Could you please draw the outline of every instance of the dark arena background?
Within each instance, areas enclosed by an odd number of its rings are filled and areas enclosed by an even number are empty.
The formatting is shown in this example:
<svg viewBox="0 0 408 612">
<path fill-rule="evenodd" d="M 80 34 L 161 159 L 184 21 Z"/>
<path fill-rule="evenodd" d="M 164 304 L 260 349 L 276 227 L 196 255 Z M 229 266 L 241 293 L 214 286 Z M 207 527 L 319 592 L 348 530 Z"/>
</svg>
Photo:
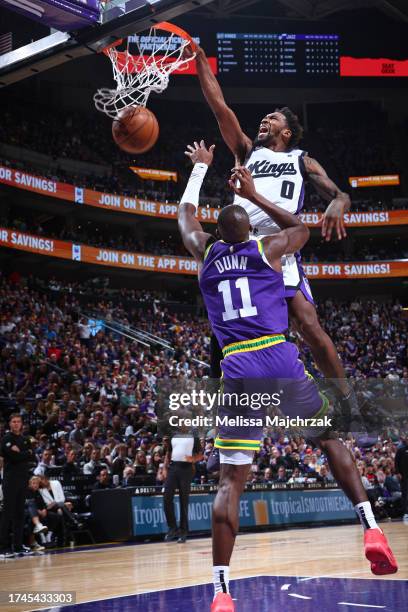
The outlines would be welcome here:
<svg viewBox="0 0 408 612">
<path fill-rule="evenodd" d="M 399 612 L 408 609 L 408 373 L 407 350 L 408 292 L 408 7 L 404 1 L 260 0 L 115 0 L 0 2 L 0 610 L 12 612 L 66 608 L 68 612 L 185 612 L 189 611 L 244 612 L 381 610 Z M 329 200 L 305 171 L 302 189 L 303 205 L 291 210 L 311 231 L 301 255 L 321 326 L 333 341 L 354 397 L 364 415 L 375 415 L 361 436 L 352 428 L 340 437 L 360 475 L 372 521 L 383 531 L 398 563 L 398 573 L 372 574 L 367 555 L 367 524 L 334 474 L 328 453 L 299 429 L 264 428 L 239 500 L 239 530 L 231 562 L 230 607 L 218 606 L 212 583 L 211 522 L 221 467 L 212 468 L 218 431 L 210 426 L 181 432 L 194 437 L 194 450 L 177 459 L 173 431 L 164 426 L 170 391 L 197 388 L 216 377 L 211 326 L 197 280 L 200 265 L 185 248 L 177 224 L 179 205 L 193 166 L 184 151 L 196 141 L 215 145 L 214 160 L 203 183 L 197 216 L 205 232 L 215 235 L 218 216 L 235 196 L 228 183 L 235 162 L 200 87 L 198 58 L 172 73 L 164 93 L 151 92 L 146 103 L 159 122 L 160 136 L 150 151 L 134 156 L 119 148 L 112 138 L 112 118 L 96 110 L 93 97 L 98 88 L 113 88 L 111 62 L 102 49 L 129 36 L 129 50 L 137 55 L 137 39 L 149 47 L 149 28 L 163 20 L 182 27 L 203 48 L 228 104 L 251 140 L 256 139 L 262 118 L 287 105 L 297 115 L 305 131 L 299 147 L 319 162 L 351 207 L 341 211 L 347 236 L 339 240 L 335 229 L 330 241 L 322 237 L 322 225 Z M 326 335 L 292 317 L 285 338 L 296 345 L 307 371 L 324 387 L 333 387 L 315 358 Z M 167 491 L 173 486 L 176 522 L 187 505 L 188 529 L 172 530 Z M 182 479 L 169 484 L 170 474 L 181 464 L 193 470 L 188 504 Z M 277 165 L 272 178 L 257 178 L 253 183 L 279 179 L 289 166 Z M 330 389 L 331 403 L 344 402 Z"/>
</svg>

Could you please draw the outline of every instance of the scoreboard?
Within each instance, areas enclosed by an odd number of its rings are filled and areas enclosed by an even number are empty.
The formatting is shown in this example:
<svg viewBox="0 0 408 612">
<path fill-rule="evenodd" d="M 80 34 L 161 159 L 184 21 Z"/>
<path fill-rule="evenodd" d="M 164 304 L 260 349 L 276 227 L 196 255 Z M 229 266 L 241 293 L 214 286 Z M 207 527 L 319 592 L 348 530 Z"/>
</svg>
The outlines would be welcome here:
<svg viewBox="0 0 408 612">
<path fill-rule="evenodd" d="M 218 69 L 220 76 L 225 75 L 238 76 L 244 74 L 248 75 L 303 76 L 339 76 L 340 67 L 339 34 L 297 34 L 275 33 L 217 33 L 217 55 Z"/>
</svg>

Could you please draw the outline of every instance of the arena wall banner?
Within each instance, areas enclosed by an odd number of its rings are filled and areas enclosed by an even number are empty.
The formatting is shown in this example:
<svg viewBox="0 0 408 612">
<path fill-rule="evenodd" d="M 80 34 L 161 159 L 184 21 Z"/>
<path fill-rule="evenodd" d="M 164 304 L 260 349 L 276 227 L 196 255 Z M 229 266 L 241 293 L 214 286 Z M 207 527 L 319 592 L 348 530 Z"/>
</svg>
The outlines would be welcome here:
<svg viewBox="0 0 408 612">
<path fill-rule="evenodd" d="M 98 265 L 105 265 L 136 270 L 182 274 L 191 274 L 196 275 L 198 271 L 198 266 L 196 261 L 190 257 L 170 256 L 121 251 L 92 247 L 84 245 L 73 245 L 73 251 L 76 255 L 75 260 Z"/>
<path fill-rule="evenodd" d="M 303 263 L 305 273 L 309 279 L 333 280 L 342 279 L 357 279 L 386 278 L 401 277 L 408 276 L 408 260 L 396 260 L 392 261 L 376 261 L 350 262 L 344 263 L 340 262 L 332 263 Z"/>
<path fill-rule="evenodd" d="M 144 168 L 135 166 L 130 166 L 129 169 L 133 171 L 137 175 L 141 178 L 145 180 L 170 181 L 177 182 L 178 178 L 177 176 L 177 172 L 148 168 Z"/>
<path fill-rule="evenodd" d="M 349 184 L 354 188 L 368 187 L 389 186 L 396 186 L 400 185 L 400 177 L 397 173 L 392 175 L 383 175 L 361 176 L 353 176 L 349 177 Z"/>
<path fill-rule="evenodd" d="M 405 225 L 408 224 L 408 210 L 390 210 L 388 211 L 352 211 L 345 213 L 344 218 L 346 227 L 362 227 L 385 226 Z M 307 226 L 312 228 L 318 226 L 322 223 L 323 213 L 305 212 L 300 214 L 300 218 Z"/>
<path fill-rule="evenodd" d="M 0 227 L 0 246 L 21 250 L 33 253 L 67 259 L 77 262 L 134 270 L 166 273 L 196 275 L 198 271 L 198 266 L 194 259 L 190 257 L 158 255 L 117 250 L 72 243 Z M 408 276 L 408 260 L 402 260 L 366 262 L 307 263 L 303 264 L 306 275 L 311 279 L 321 279 L 325 280 L 383 278 L 401 277 Z"/>
<path fill-rule="evenodd" d="M 178 203 L 167 203 L 133 197 L 135 196 L 111 194 L 56 181 L 50 179 L 0 165 L 0 184 L 3 184 L 68 202 L 91 206 L 114 211 L 160 218 L 177 219 Z M 345 213 L 345 222 L 347 227 L 362 227 L 408 225 L 408 210 L 390 210 L 390 211 L 354 212 Z M 216 223 L 219 213 L 219 209 L 208 207 L 198 207 L 198 219 L 203 222 Z M 321 225 L 323 213 L 306 212 L 301 214 L 302 221 L 312 228 Z"/>
<path fill-rule="evenodd" d="M 240 499 L 240 527 L 246 527 L 290 525 L 304 523 L 329 522 L 354 519 L 356 517 L 352 504 L 340 489 L 291 490 L 280 490 L 255 491 L 243 493 Z M 162 495 L 150 496 L 137 495 L 132 497 L 133 535 L 159 535 L 167 532 L 168 528 L 164 512 Z M 189 531 L 211 531 L 212 506 L 214 501 L 214 494 L 191 494 L 189 500 Z M 176 497 L 176 517 L 179 522 L 180 512 L 179 501 Z"/>
<path fill-rule="evenodd" d="M 72 260 L 73 258 L 73 246 L 71 242 L 63 241 L 41 236 L 37 236 L 11 229 L 4 228 L 0 228 L 0 246 L 7 247 L 33 253 Z"/>
</svg>

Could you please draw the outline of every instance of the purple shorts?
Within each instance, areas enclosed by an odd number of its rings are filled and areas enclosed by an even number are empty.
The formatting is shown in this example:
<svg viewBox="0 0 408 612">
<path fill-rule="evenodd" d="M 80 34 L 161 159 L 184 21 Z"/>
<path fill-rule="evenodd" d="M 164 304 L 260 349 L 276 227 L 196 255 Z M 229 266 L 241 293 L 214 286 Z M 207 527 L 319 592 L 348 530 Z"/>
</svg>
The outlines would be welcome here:
<svg viewBox="0 0 408 612">
<path fill-rule="evenodd" d="M 315 382 L 306 372 L 300 359 L 297 347 L 291 342 L 283 342 L 267 348 L 255 351 L 239 352 L 228 356 L 220 363 L 223 373 L 222 384 L 222 397 L 227 399 L 218 406 L 219 433 L 215 443 L 216 448 L 236 450 L 258 450 L 263 436 L 264 428 L 272 425 L 266 416 L 274 416 L 306 419 L 316 417 L 323 407 L 324 401 Z"/>
</svg>

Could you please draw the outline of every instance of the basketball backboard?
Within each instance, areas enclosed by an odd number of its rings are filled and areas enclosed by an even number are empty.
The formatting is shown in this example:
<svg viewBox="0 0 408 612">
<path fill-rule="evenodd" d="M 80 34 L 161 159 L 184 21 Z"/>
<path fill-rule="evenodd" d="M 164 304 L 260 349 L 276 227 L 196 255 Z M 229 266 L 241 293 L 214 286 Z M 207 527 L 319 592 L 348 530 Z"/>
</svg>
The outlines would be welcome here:
<svg viewBox="0 0 408 612">
<path fill-rule="evenodd" d="M 69 32 L 53 31 L 47 36 L 11 51 L 0 56 L 0 87 L 6 86 L 80 57 L 90 55 L 99 52 L 109 44 L 119 38 L 134 34 L 150 28 L 154 24 L 163 21 L 168 21 L 197 8 L 213 2 L 215 0 L 112 0 L 108 3 L 101 2 L 101 15 L 99 21 L 94 25 Z"/>
</svg>

